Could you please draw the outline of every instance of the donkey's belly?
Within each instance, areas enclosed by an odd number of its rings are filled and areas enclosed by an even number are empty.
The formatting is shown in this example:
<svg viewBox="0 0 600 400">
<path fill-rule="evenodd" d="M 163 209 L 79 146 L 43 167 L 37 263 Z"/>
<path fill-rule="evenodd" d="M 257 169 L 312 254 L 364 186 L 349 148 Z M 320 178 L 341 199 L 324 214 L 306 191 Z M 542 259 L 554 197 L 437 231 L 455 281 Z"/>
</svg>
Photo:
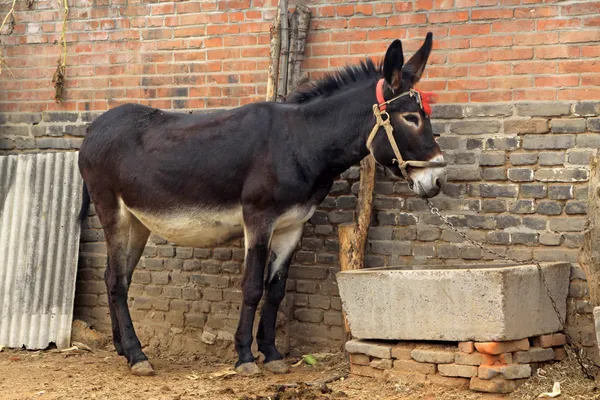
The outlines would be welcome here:
<svg viewBox="0 0 600 400">
<path fill-rule="evenodd" d="M 243 222 L 241 205 L 230 209 L 213 210 L 207 209 L 192 209 L 177 211 L 163 211 L 155 213 L 127 208 L 133 214 L 153 233 L 173 243 L 184 246 L 197 247 L 211 247 L 233 239 L 243 237 Z"/>
</svg>

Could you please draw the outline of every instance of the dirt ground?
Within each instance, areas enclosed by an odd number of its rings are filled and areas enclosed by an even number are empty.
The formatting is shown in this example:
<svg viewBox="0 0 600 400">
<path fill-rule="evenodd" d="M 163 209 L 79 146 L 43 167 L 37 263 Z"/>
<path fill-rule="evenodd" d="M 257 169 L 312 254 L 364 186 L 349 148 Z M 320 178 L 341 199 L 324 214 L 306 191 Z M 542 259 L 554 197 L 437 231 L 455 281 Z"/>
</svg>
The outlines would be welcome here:
<svg viewBox="0 0 600 400">
<path fill-rule="evenodd" d="M 231 364 L 207 359 L 182 360 L 163 358 L 151 359 L 158 375 L 151 377 L 137 377 L 130 374 L 124 359 L 111 351 L 99 350 L 84 352 L 77 350 L 68 352 L 12 350 L 4 349 L 0 354 L 0 400 L 45 399 L 176 400 L 199 399 L 238 400 L 306 400 L 339 399 L 497 399 L 505 397 L 497 395 L 482 395 L 460 390 L 426 386 L 385 383 L 371 379 L 356 377 L 348 377 L 348 367 L 341 354 L 331 356 L 314 366 L 303 364 L 294 368 L 287 375 L 276 375 L 265 372 L 261 377 L 221 376 L 225 372 L 231 370 Z M 325 381 L 333 381 L 323 385 L 318 384 Z M 289 359 L 290 365 L 297 359 Z"/>
</svg>

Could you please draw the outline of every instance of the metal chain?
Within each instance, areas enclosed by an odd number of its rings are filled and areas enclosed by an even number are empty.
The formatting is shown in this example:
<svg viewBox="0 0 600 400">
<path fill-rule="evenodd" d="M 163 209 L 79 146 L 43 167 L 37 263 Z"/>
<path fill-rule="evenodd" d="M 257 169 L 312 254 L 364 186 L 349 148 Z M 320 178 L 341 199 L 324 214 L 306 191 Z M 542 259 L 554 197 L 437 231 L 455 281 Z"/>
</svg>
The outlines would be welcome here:
<svg viewBox="0 0 600 400">
<path fill-rule="evenodd" d="M 573 339 L 566 330 L 566 324 L 556 304 L 544 275 L 541 264 L 536 261 L 529 261 L 517 260 L 500 253 L 485 246 L 481 243 L 476 241 L 460 230 L 446 217 L 441 214 L 438 208 L 434 206 L 430 200 L 426 198 L 426 201 L 431 213 L 435 215 L 443 222 L 454 232 L 471 244 L 490 254 L 504 260 L 519 264 L 526 265 L 535 264 L 539 272 L 541 279 L 551 303 L 560 323 L 564 329 L 564 333 L 569 344 L 565 345 L 571 349 L 585 377 L 589 379 L 594 379 L 593 368 L 600 369 L 600 365 L 590 359 L 582 345 Z"/>
</svg>

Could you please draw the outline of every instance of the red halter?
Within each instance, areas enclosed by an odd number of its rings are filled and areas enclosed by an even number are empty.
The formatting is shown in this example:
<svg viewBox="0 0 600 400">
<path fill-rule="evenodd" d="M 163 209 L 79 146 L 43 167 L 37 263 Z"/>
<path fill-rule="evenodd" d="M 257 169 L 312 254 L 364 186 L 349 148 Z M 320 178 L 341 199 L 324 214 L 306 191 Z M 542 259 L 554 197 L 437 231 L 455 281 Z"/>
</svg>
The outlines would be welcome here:
<svg viewBox="0 0 600 400">
<path fill-rule="evenodd" d="M 410 89 L 418 93 L 419 97 L 417 100 L 424 112 L 429 116 L 431 115 L 431 104 L 436 102 L 435 94 L 432 92 L 426 92 L 414 89 Z M 402 94 L 390 100 L 385 101 L 383 94 L 384 79 L 380 79 L 377 84 L 376 89 L 376 96 L 380 111 L 386 110 L 387 104 L 404 95 L 408 92 Z"/>
</svg>

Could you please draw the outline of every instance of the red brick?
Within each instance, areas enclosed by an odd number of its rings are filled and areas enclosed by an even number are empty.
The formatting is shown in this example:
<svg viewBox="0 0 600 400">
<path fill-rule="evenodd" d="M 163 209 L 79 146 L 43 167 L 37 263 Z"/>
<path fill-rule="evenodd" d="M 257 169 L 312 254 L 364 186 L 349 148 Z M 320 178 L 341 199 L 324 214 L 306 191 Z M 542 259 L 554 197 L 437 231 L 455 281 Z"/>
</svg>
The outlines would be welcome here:
<svg viewBox="0 0 600 400">
<path fill-rule="evenodd" d="M 371 4 L 366 4 L 362 3 L 364 4 L 357 4 L 356 7 L 356 14 L 359 15 L 372 15 L 373 11 L 373 8 Z"/>
<path fill-rule="evenodd" d="M 567 15 L 577 15 L 596 14 L 600 13 L 600 3 L 595 1 L 591 2 L 583 2 L 571 5 L 561 6 L 561 14 L 566 16 Z"/>
<path fill-rule="evenodd" d="M 377 3 L 379 4 L 375 4 L 375 14 L 390 14 L 392 13 L 394 9 L 394 5 L 389 3 Z M 403 3 L 396 3 L 401 5 L 405 3 Z M 412 3 L 408 3 L 406 4 L 411 4 L 412 7 Z"/>
<path fill-rule="evenodd" d="M 600 62 L 595 60 L 586 61 L 572 60 L 567 61 L 560 61 L 558 64 L 558 73 L 585 73 L 587 72 L 592 73 L 597 73 L 600 67 Z"/>
<path fill-rule="evenodd" d="M 542 74 L 557 73 L 557 62 L 553 61 L 543 61 L 537 62 L 524 62 L 516 64 L 513 69 L 513 74 Z"/>
<path fill-rule="evenodd" d="M 530 77 L 508 77 L 506 78 L 494 78 L 490 79 L 489 84 L 490 89 L 511 89 L 527 87 L 533 87 L 533 79 Z"/>
<path fill-rule="evenodd" d="M 475 48 L 482 47 L 500 47 L 511 46 L 513 43 L 513 36 L 508 36 L 504 35 L 500 36 L 496 35 L 496 36 L 473 37 L 470 40 L 471 47 Z"/>
<path fill-rule="evenodd" d="M 564 76 L 550 76 L 534 77 L 534 85 L 537 87 L 554 87 L 577 86 L 579 83 L 579 76 L 575 75 L 568 75 Z"/>
<path fill-rule="evenodd" d="M 430 23 L 435 23 L 456 22 L 465 21 L 469 19 L 469 11 L 458 11 L 456 12 L 436 12 L 428 13 L 428 18 Z"/>
<path fill-rule="evenodd" d="M 438 94 L 439 102 L 442 103 L 463 103 L 469 101 L 469 93 L 465 92 L 443 92 Z"/>
<path fill-rule="evenodd" d="M 523 18 L 531 18 L 550 17 L 558 15 L 558 7 L 552 6 L 548 6 L 544 7 L 528 7 L 516 8 L 514 12 L 514 16 L 516 19 Z"/>
<path fill-rule="evenodd" d="M 503 63 L 502 64 L 496 63 L 487 63 L 483 65 L 469 65 L 469 76 L 490 76 L 509 75 L 511 72 L 511 65 Z"/>
<path fill-rule="evenodd" d="M 352 16 L 354 13 L 354 5 L 345 5 L 343 6 L 338 6 L 335 8 L 337 16 L 346 16 L 344 17 Z"/>
<path fill-rule="evenodd" d="M 466 25 L 450 26 L 450 36 L 473 36 L 489 34 L 491 31 L 491 24 L 464 24 Z"/>
<path fill-rule="evenodd" d="M 508 49 L 494 49 L 490 50 L 490 60 L 493 61 L 519 60 L 525 60 L 533 58 L 533 48 L 513 48 Z"/>
<path fill-rule="evenodd" d="M 376 30 L 368 31 L 368 41 L 375 40 L 388 39 L 392 40 L 405 37 L 406 32 L 405 28 L 388 28 L 384 29 L 380 29 Z M 341 31 L 344 32 L 346 31 Z M 361 31 L 356 31 L 359 32 Z"/>
<path fill-rule="evenodd" d="M 585 75 L 581 76 L 581 86 L 600 86 L 600 74 L 594 74 L 590 75 Z M 575 85 L 572 86 L 576 86 L 576 83 Z"/>
<path fill-rule="evenodd" d="M 367 31 L 351 30 L 343 30 L 345 31 L 333 32 L 330 35 L 332 42 L 343 42 L 364 41 L 367 39 Z M 378 31 L 373 31 L 376 32 Z"/>
<path fill-rule="evenodd" d="M 388 18 L 387 25 L 393 27 L 405 25 L 412 25 L 425 24 L 427 21 L 427 17 L 423 14 L 400 14 L 398 15 L 394 15 Z"/>
<path fill-rule="evenodd" d="M 489 58 L 488 51 L 478 50 L 471 50 L 467 51 L 455 51 L 448 55 L 448 62 L 451 64 L 476 63 L 486 62 Z"/>
<path fill-rule="evenodd" d="M 335 16 L 335 7 L 333 6 L 324 6 L 322 7 L 318 7 L 316 10 L 316 15 L 320 17 L 331 17 Z"/>
<path fill-rule="evenodd" d="M 350 19 L 349 24 L 349 28 L 365 27 L 369 27 L 386 26 L 386 18 L 370 17 L 365 17 L 363 18 L 354 18 Z"/>
<path fill-rule="evenodd" d="M 534 22 L 529 20 L 517 20 L 515 21 L 496 22 L 492 24 L 492 28 L 493 32 L 519 32 L 519 34 L 530 31 L 534 30 Z"/>
<path fill-rule="evenodd" d="M 572 31 L 566 32 L 561 32 L 559 41 L 562 43 L 567 43 L 590 42 L 596 42 L 600 41 L 600 29 L 593 29 L 595 30 L 580 31 L 570 32 Z"/>
<path fill-rule="evenodd" d="M 433 8 L 433 0 L 416 0 L 415 5 L 415 10 L 418 11 L 425 11 L 432 10 Z"/>
<path fill-rule="evenodd" d="M 442 66 L 436 65 L 427 67 L 425 71 L 427 78 L 452 77 L 462 77 L 467 76 L 469 68 L 468 66 Z"/>
<path fill-rule="evenodd" d="M 579 19 L 553 19 L 543 20 L 541 19 L 536 21 L 536 26 L 537 30 L 547 30 L 551 31 L 555 30 L 576 28 L 582 26 L 582 21 Z"/>
<path fill-rule="evenodd" d="M 557 91 L 554 89 L 526 89 L 528 90 L 515 91 L 513 96 L 515 101 L 531 101 L 552 100 L 556 100 L 557 94 L 556 96 Z"/>
<path fill-rule="evenodd" d="M 600 16 L 595 16 L 597 17 L 593 17 L 585 18 L 583 20 L 583 25 L 587 27 L 592 26 L 596 27 L 599 26 L 600 26 Z"/>
<path fill-rule="evenodd" d="M 396 2 L 395 7 L 396 12 L 406 12 L 413 11 L 413 4 L 412 2 L 408 2 L 404 1 L 402 2 Z"/>
<path fill-rule="evenodd" d="M 470 94 L 470 100 L 474 102 L 495 102 L 508 101 L 512 100 L 512 91 L 504 91 L 496 90 L 494 91 L 474 92 Z"/>
<path fill-rule="evenodd" d="M 480 10 L 471 10 L 471 20 L 490 19 L 494 19 L 494 20 L 498 19 L 513 18 L 513 9 L 482 9 Z"/>
<path fill-rule="evenodd" d="M 543 335 L 533 338 L 532 342 L 533 346 L 538 347 L 547 348 L 561 346 L 567 344 L 566 336 L 563 334 L 558 333 L 552 334 Z"/>
<path fill-rule="evenodd" d="M 467 90 L 484 89 L 488 89 L 488 84 L 487 80 L 481 79 L 458 79 L 454 80 L 450 80 L 448 83 L 448 90 Z"/>
<path fill-rule="evenodd" d="M 580 51 L 578 47 L 571 46 L 567 46 L 553 45 L 555 46 L 539 47 L 535 47 L 535 54 L 536 58 L 541 59 L 569 58 L 575 58 L 579 57 Z"/>
</svg>

